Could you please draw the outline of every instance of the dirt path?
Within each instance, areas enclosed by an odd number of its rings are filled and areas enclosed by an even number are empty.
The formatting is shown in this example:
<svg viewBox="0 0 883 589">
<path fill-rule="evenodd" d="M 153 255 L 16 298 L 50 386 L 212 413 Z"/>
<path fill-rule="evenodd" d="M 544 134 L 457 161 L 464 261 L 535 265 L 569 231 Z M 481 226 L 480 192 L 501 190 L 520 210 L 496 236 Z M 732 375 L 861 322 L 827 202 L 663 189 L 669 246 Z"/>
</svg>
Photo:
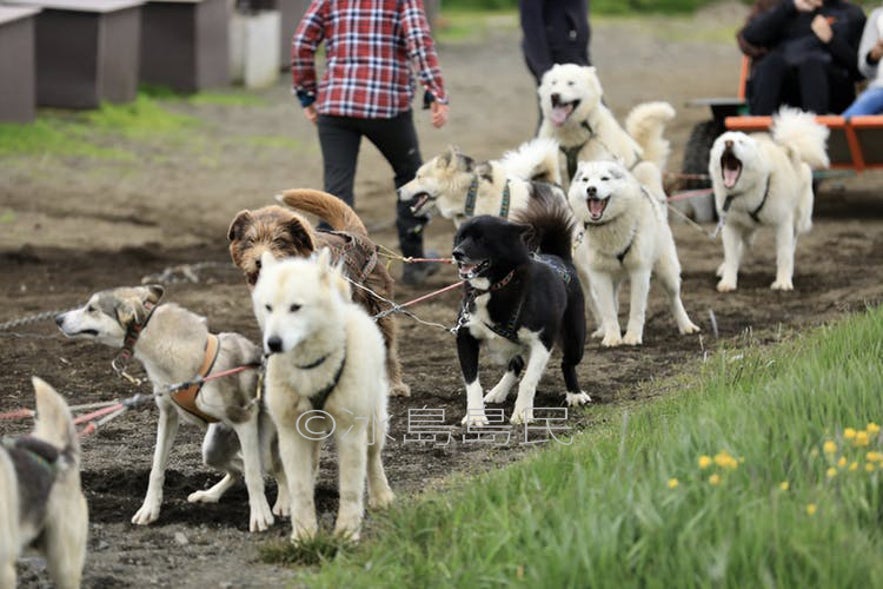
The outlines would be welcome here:
<svg viewBox="0 0 883 589">
<path fill-rule="evenodd" d="M 262 206 L 282 187 L 321 185 L 319 155 L 313 130 L 302 120 L 285 82 L 260 93 L 262 105 L 242 106 L 170 104 L 204 122 L 182 140 L 162 145 L 122 139 L 120 145 L 138 156 L 128 163 L 49 158 L 25 158 L 0 162 L 0 321 L 73 306 L 97 289 L 141 282 L 142 278 L 178 264 L 212 262 L 196 283 L 170 283 L 166 297 L 209 317 L 211 327 L 258 336 L 244 282 L 227 264 L 225 229 L 237 210 Z M 738 292 L 724 298 L 715 292 L 713 273 L 721 254 L 719 244 L 683 223 L 674 228 L 684 272 L 684 305 L 704 331 L 703 337 L 679 337 L 655 287 L 652 292 L 644 345 L 641 349 L 602 350 L 593 342 L 578 373 L 597 403 L 623 403 L 665 393 L 651 387 L 652 380 L 700 360 L 706 350 L 735 342 L 749 328 L 764 342 L 882 300 L 881 259 L 883 248 L 883 200 L 876 196 L 883 178 L 871 175 L 824 187 L 819 196 L 815 228 L 798 246 L 794 293 L 771 293 L 774 263 L 770 235 L 763 233 L 748 259 Z M 90 502 L 92 525 L 86 587 L 262 587 L 291 580 L 298 573 L 257 562 L 257 549 L 265 538 L 284 538 L 289 529 L 285 522 L 263 536 L 248 535 L 246 492 L 239 486 L 217 506 L 190 506 L 186 494 L 214 482 L 217 476 L 200 464 L 200 433 L 193 427 L 182 426 L 167 477 L 164 508 L 159 523 L 140 529 L 127 523 L 143 498 L 154 440 L 155 410 L 149 409 L 118 419 L 84 443 L 84 485 Z M 697 32 L 740 20 L 743 8 L 729 3 L 691 21 L 595 22 L 593 52 L 610 104 L 620 117 L 639 101 L 665 99 L 680 112 L 670 131 L 675 154 L 670 169 L 677 169 L 689 129 L 707 113 L 682 107 L 690 97 L 732 94 L 738 58 L 727 34 L 700 41 Z M 453 101 L 450 126 L 435 132 L 421 112 L 419 126 L 425 158 L 454 143 L 476 158 L 495 158 L 531 136 L 536 120 L 534 90 L 522 62 L 514 20 L 501 19 L 479 40 L 443 46 L 440 53 Z M 418 493 L 455 471 L 477 472 L 508 463 L 527 451 L 517 431 L 506 445 L 465 444 L 458 427 L 449 446 L 405 444 L 408 409 L 444 408 L 447 425 L 457 424 L 465 409 L 453 342 L 447 331 L 402 320 L 403 363 L 414 393 L 410 401 L 392 401 L 392 437 L 385 458 L 391 483 L 399 495 Z M 126 397 L 138 391 L 112 375 L 109 363 L 115 352 L 60 338 L 49 321 L 0 332 L 0 411 L 31 403 L 29 376 L 38 374 L 80 402 Z M 357 181 L 358 209 L 379 243 L 394 246 L 392 184 L 387 166 L 372 147 L 365 148 Z M 337 504 L 334 463 L 325 452 L 318 498 L 324 521 L 329 521 Z M 455 320 L 456 293 L 418 307 L 419 317 L 448 326 Z M 431 247 L 450 251 L 451 226 L 437 219 L 428 230 Z M 21 567 L 24 588 L 46 585 L 40 560 L 27 559 Z M 537 403 L 552 405 L 563 382 L 552 370 L 542 382 Z M 400 301 L 454 281 L 452 269 L 445 269 L 424 290 L 400 289 Z M 574 412 L 567 423 L 574 428 L 592 426 L 593 410 Z M 720 336 L 712 336 L 712 314 Z"/>
</svg>

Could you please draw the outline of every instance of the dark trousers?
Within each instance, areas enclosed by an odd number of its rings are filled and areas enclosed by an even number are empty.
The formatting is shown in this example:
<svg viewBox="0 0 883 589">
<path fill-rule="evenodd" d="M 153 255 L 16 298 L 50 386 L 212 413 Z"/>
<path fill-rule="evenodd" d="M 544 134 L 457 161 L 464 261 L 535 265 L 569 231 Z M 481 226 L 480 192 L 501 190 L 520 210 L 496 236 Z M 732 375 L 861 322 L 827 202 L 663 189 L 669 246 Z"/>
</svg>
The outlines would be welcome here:
<svg viewBox="0 0 883 589">
<path fill-rule="evenodd" d="M 394 170 L 394 182 L 396 189 L 413 179 L 422 162 L 411 110 L 390 119 L 369 119 L 320 115 L 317 124 L 321 150 L 323 158 L 324 190 L 337 196 L 353 207 L 354 202 L 354 183 L 361 140 L 363 136 L 374 144 Z M 424 255 L 422 229 L 428 219 L 424 217 L 414 217 L 407 202 L 402 204 L 394 194 L 396 205 L 396 223 L 401 250 L 404 256 L 420 257 Z"/>
<path fill-rule="evenodd" d="M 781 105 L 786 104 L 817 114 L 840 113 L 854 100 L 854 83 L 842 69 L 828 61 L 809 57 L 798 65 L 789 65 L 780 53 L 770 53 L 756 63 L 752 73 L 749 91 L 749 110 L 752 115 L 772 115 Z"/>
</svg>

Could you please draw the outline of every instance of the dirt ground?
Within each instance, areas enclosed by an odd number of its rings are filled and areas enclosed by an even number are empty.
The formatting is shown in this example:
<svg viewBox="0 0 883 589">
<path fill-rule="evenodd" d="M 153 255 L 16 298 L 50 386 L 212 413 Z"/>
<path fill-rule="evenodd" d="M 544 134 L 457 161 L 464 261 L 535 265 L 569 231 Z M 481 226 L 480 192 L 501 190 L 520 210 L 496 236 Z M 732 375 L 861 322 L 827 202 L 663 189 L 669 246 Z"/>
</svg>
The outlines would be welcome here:
<svg viewBox="0 0 883 589">
<path fill-rule="evenodd" d="M 203 120 L 183 141 L 158 145 L 124 139 L 116 146 L 138 154 L 137 163 L 35 157 L 0 160 L 0 322 L 73 307 L 95 290 L 160 278 L 168 285 L 166 297 L 208 317 L 213 330 L 235 330 L 258 338 L 246 285 L 229 263 L 225 229 L 238 210 L 266 205 L 279 189 L 298 186 L 321 187 L 320 158 L 314 130 L 303 120 L 284 80 L 259 94 L 262 104 L 246 106 L 171 103 L 167 106 Z M 625 404 L 665 394 L 653 381 L 699 363 L 706 351 L 737 343 L 747 329 L 764 342 L 816 325 L 882 300 L 883 176 L 869 175 L 824 183 L 818 196 L 814 230 L 798 244 L 794 293 L 773 293 L 768 288 L 775 274 L 771 235 L 764 231 L 746 262 L 737 292 L 723 297 L 713 289 L 722 247 L 702 231 L 682 223 L 674 226 L 684 277 L 683 300 L 690 315 L 703 329 L 702 337 L 679 337 L 658 289 L 653 287 L 643 348 L 605 350 L 590 342 L 578 375 L 597 404 Z M 258 549 L 266 540 L 286 537 L 289 522 L 279 522 L 268 534 L 250 535 L 245 487 L 239 485 L 217 505 L 188 505 L 186 495 L 216 481 L 218 475 L 201 465 L 199 428 L 182 426 L 168 471 L 162 515 L 154 525 L 138 528 L 129 523 L 146 489 L 155 432 L 155 409 L 149 407 L 116 419 L 83 441 L 83 482 L 92 514 L 85 587 L 261 587 L 296 581 L 299 571 L 258 562 Z M 690 97 L 733 95 L 739 61 L 731 35 L 700 34 L 743 19 L 743 7 L 725 3 L 689 21 L 594 22 L 592 49 L 610 105 L 621 118 L 638 101 L 665 99 L 680 111 L 670 130 L 674 151 L 670 169 L 677 170 L 690 127 L 707 116 L 705 110 L 683 106 Z M 432 130 L 424 113 L 417 114 L 424 158 L 434 155 L 451 142 L 481 160 L 496 157 L 530 137 L 536 121 L 534 90 L 521 58 L 516 21 L 503 17 L 476 39 L 442 45 L 439 52 L 452 99 L 450 124 L 442 130 Z M 455 472 L 477 472 L 501 467 L 530 449 L 517 429 L 508 444 L 465 444 L 458 426 L 449 445 L 405 443 L 409 409 L 444 409 L 446 425 L 457 426 L 466 407 L 452 338 L 446 329 L 401 319 L 402 359 L 414 396 L 391 401 L 392 429 L 385 456 L 389 479 L 399 497 L 417 494 Z M 115 350 L 63 339 L 50 320 L 0 330 L 0 412 L 31 404 L 30 375 L 38 374 L 58 387 L 73 403 L 126 398 L 141 390 L 116 377 L 109 366 Z M 357 180 L 357 209 L 378 242 L 394 248 L 392 180 L 388 168 L 373 147 L 366 146 Z M 332 452 L 325 451 L 317 502 L 326 526 L 336 510 L 336 475 Z M 413 307 L 420 319 L 450 327 L 456 318 L 457 292 Z M 20 564 L 21 587 L 48 586 L 44 562 L 31 555 Z M 564 382 L 554 369 L 541 382 L 537 406 L 555 406 Z M 446 268 L 421 289 L 400 288 L 397 299 L 404 301 L 456 281 L 452 268 Z M 450 252 L 451 224 L 439 218 L 427 230 L 430 248 Z M 576 430 L 593 425 L 593 408 L 572 411 L 566 425 Z M 2 434 L 19 432 L 27 424 L 2 422 Z M 192 265 L 197 282 L 188 281 L 178 265 Z M 485 383 L 500 374 L 487 366 Z M 282 148 L 271 139 L 288 138 Z"/>
</svg>

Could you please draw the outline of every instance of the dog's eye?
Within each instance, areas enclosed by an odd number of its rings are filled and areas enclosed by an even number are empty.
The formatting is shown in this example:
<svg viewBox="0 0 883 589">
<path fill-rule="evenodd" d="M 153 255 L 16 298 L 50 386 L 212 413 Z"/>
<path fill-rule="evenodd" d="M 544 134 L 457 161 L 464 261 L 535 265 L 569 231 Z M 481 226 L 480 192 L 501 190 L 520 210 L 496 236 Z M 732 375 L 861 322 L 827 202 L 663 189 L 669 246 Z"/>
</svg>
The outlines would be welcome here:
<svg viewBox="0 0 883 589">
<path fill-rule="evenodd" d="M 301 305 L 296 304 L 292 304 L 289 308 L 289 312 L 293 313 L 296 312 L 301 309 Z"/>
<path fill-rule="evenodd" d="M 260 259 L 256 259 L 258 260 L 255 260 L 255 265 L 256 269 L 260 270 L 262 266 L 261 260 Z"/>
<path fill-rule="evenodd" d="M 610 181 L 610 177 L 606 176 L 602 176 L 601 181 L 608 182 L 606 181 Z"/>
<path fill-rule="evenodd" d="M 267 312 L 272 312 L 273 310 L 271 305 L 266 303 L 265 308 Z"/>
<path fill-rule="evenodd" d="M 571 87 L 575 85 L 575 82 L 573 81 L 568 81 L 567 85 Z"/>
</svg>

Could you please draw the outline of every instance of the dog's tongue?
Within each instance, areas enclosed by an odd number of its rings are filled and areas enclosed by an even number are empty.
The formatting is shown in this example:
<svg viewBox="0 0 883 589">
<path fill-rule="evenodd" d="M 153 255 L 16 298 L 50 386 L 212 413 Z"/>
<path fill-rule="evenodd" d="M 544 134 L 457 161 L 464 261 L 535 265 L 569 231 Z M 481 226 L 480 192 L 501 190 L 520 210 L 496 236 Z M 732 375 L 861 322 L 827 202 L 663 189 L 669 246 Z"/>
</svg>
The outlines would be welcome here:
<svg viewBox="0 0 883 589">
<path fill-rule="evenodd" d="M 570 115 L 573 109 L 572 103 L 567 105 L 557 106 L 552 109 L 551 118 L 552 121 L 555 126 L 560 126 L 564 124 L 564 123 Z"/>
<path fill-rule="evenodd" d="M 731 155 L 725 155 L 722 162 L 722 173 L 724 184 L 726 188 L 733 188 L 736 184 L 740 176 L 742 167 L 740 161 L 735 157 Z"/>
<path fill-rule="evenodd" d="M 460 279 L 466 279 L 470 278 L 473 272 L 477 265 L 475 264 L 460 264 L 458 268 Z"/>
<path fill-rule="evenodd" d="M 606 207 L 606 200 L 594 199 L 588 199 L 587 203 L 591 217 L 595 220 L 599 219 L 602 215 Z"/>
</svg>

